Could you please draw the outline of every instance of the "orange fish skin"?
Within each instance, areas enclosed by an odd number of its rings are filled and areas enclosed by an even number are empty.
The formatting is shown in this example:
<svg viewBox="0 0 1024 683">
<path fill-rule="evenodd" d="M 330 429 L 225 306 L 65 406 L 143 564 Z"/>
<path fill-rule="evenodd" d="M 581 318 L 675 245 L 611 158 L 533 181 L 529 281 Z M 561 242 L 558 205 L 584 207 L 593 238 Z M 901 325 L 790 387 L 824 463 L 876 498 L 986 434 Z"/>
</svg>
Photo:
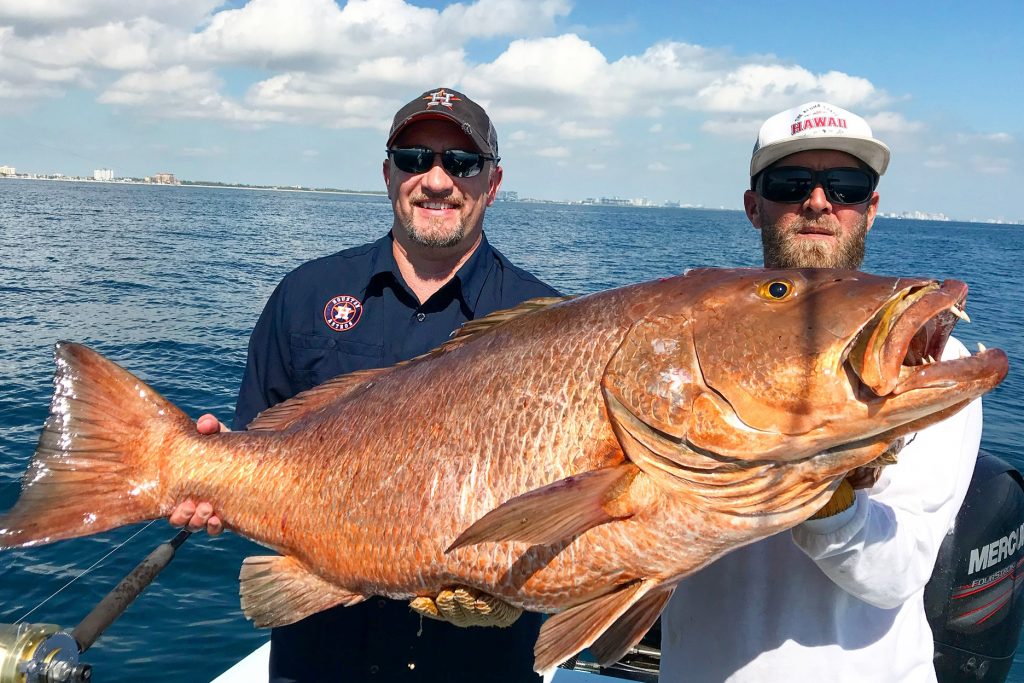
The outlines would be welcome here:
<svg viewBox="0 0 1024 683">
<path fill-rule="evenodd" d="M 345 604 L 365 596 L 426 597 L 456 585 L 473 587 L 531 611 L 560 612 L 610 598 L 629 586 L 643 586 L 618 607 L 669 592 L 678 580 L 730 550 L 793 526 L 817 511 L 845 473 L 871 461 L 902 435 L 942 418 L 998 384 L 1008 369 L 1005 355 L 996 348 L 963 360 L 900 371 L 922 377 L 911 391 L 876 396 L 847 359 L 856 339 L 887 306 L 912 291 L 958 300 L 959 283 L 879 277 L 844 271 L 705 270 L 556 303 L 461 337 L 420 359 L 313 390 L 262 414 L 248 432 L 199 436 L 192 421 L 127 372 L 81 346 L 61 344 L 52 412 L 17 506 L 0 517 L 0 547 L 54 541 L 168 514 L 185 497 L 210 501 L 228 527 L 297 561 L 301 570 L 336 587 Z M 493 532 L 491 517 L 522 496 L 536 496 L 523 510 L 522 531 Z M 610 623 L 557 649 L 555 657 L 593 642 Z M 539 528 L 556 523 L 568 532 L 551 542 L 535 543 Z M 445 551 L 472 528 L 483 528 L 477 541 Z M 598 488 L 592 473 L 612 472 Z M 575 476 L 580 490 L 558 486 Z"/>
</svg>

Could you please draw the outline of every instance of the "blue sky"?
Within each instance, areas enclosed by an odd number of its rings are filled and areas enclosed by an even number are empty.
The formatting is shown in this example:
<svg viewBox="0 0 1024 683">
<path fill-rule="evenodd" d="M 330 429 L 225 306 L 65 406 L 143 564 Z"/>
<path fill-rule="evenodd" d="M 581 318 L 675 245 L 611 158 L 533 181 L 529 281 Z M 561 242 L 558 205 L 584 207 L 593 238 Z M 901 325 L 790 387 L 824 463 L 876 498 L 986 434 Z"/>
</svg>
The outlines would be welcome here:
<svg viewBox="0 0 1024 683">
<path fill-rule="evenodd" d="M 1024 51 L 1020 47 L 1024 2 L 925 2 L 796 3 L 623 2 L 616 0 L 467 0 L 461 3 L 417 0 L 233 0 L 0 0 L 0 164 L 31 172 L 90 175 L 95 168 L 112 168 L 117 176 L 141 176 L 167 170 L 184 179 L 381 190 L 380 164 L 387 125 L 396 108 L 423 91 L 443 84 L 461 89 L 488 108 L 499 132 L 507 190 L 546 200 L 612 196 L 739 208 L 752 141 L 762 120 L 776 111 L 820 98 L 862 114 L 894 153 L 881 187 L 882 210 L 940 212 L 957 219 L 1024 221 L 1016 187 L 1024 181 Z"/>
</svg>

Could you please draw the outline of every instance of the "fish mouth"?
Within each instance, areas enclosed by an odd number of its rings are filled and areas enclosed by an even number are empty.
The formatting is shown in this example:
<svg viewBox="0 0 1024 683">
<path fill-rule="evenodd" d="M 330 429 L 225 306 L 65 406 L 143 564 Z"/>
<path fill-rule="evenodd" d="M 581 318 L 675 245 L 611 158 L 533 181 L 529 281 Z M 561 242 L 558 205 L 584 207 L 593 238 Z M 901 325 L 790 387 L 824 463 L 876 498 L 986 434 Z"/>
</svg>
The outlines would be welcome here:
<svg viewBox="0 0 1024 683">
<path fill-rule="evenodd" d="M 968 286 L 961 281 L 947 280 L 941 284 L 934 282 L 909 286 L 895 293 L 861 330 L 847 349 L 845 364 L 862 386 L 877 396 L 893 396 L 915 389 L 952 387 L 964 381 L 963 363 L 972 359 L 981 360 L 990 352 L 979 344 L 979 353 L 967 359 L 939 361 L 954 326 L 961 319 L 969 322 L 965 309 Z"/>
</svg>

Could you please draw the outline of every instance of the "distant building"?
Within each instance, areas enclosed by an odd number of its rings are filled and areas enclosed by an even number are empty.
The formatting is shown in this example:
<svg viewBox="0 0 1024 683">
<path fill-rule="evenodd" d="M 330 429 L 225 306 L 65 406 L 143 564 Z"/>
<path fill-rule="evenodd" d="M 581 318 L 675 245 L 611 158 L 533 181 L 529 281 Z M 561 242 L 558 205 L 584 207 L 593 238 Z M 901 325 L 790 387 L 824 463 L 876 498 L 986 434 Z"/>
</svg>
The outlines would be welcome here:
<svg viewBox="0 0 1024 683">
<path fill-rule="evenodd" d="M 152 182 L 159 184 L 167 184 L 176 185 L 180 184 L 173 174 L 169 173 L 157 173 L 152 176 Z"/>
<path fill-rule="evenodd" d="M 16 173 L 16 169 L 13 167 L 4 165 L 6 166 L 0 166 L 0 176 L 14 176 Z"/>
<path fill-rule="evenodd" d="M 499 191 L 496 195 L 495 199 L 499 201 L 505 201 L 514 202 L 519 201 L 518 192 L 516 191 Z"/>
<path fill-rule="evenodd" d="M 113 180 L 113 171 L 110 169 L 95 169 L 93 175 L 93 179 L 97 181 L 109 181 Z"/>
</svg>

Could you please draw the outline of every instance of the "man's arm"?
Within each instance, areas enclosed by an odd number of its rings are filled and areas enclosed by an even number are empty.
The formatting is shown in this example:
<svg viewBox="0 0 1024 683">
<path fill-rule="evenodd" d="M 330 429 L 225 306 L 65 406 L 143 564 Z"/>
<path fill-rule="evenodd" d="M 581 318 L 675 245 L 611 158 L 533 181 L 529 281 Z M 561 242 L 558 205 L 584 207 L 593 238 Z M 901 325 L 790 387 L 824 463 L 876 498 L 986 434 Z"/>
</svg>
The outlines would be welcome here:
<svg viewBox="0 0 1024 683">
<path fill-rule="evenodd" d="M 980 442 L 982 423 L 981 399 L 977 399 L 954 416 L 918 433 L 899 455 L 899 463 L 884 469 L 877 485 L 872 489 L 858 491 L 853 507 L 831 517 L 807 521 L 792 530 L 794 541 L 836 584 L 851 594 L 877 607 L 890 608 L 896 607 L 925 586 L 931 576 L 941 543 L 957 514 L 969 487 Z"/>
<path fill-rule="evenodd" d="M 283 281 L 270 297 L 250 337 L 246 365 L 237 401 L 234 423 L 235 427 L 243 429 L 260 411 L 298 392 L 293 389 L 291 378 L 287 371 L 289 364 L 289 354 L 287 334 L 282 316 L 282 304 L 284 284 Z M 172 525 L 196 532 L 205 528 L 210 535 L 219 535 L 223 530 L 223 524 L 208 502 L 197 502 L 188 499 L 177 506 L 170 516 L 169 521 Z M 202 434 L 212 434 L 230 430 L 211 414 L 204 414 L 197 421 L 197 430 Z"/>
</svg>

